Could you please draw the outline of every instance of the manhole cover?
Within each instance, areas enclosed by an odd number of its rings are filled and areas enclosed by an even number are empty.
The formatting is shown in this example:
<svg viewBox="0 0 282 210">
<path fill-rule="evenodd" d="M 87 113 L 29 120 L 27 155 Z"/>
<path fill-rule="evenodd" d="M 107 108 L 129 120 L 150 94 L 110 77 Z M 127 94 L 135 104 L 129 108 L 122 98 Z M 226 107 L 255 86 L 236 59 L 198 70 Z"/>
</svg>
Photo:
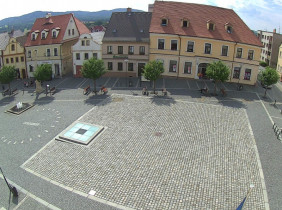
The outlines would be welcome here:
<svg viewBox="0 0 282 210">
<path fill-rule="evenodd" d="M 155 136 L 162 136 L 162 133 L 160 132 L 155 132 Z"/>
</svg>

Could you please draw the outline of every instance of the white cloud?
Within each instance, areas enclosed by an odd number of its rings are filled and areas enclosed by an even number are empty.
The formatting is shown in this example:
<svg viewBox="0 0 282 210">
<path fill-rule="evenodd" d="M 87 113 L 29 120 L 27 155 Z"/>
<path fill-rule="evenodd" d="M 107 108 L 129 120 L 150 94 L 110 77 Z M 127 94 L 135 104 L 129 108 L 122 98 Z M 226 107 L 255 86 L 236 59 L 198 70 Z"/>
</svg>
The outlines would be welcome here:
<svg viewBox="0 0 282 210">
<path fill-rule="evenodd" d="M 277 5 L 282 6 L 282 0 L 273 0 L 273 2 Z"/>
</svg>

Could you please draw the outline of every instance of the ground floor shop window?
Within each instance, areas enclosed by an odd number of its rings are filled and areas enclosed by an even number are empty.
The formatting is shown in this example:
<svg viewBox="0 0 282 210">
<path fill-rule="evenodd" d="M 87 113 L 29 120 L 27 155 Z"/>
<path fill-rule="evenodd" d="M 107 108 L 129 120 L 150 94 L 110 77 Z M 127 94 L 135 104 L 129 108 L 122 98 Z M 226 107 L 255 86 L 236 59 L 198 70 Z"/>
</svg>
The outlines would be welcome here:
<svg viewBox="0 0 282 210">
<path fill-rule="evenodd" d="M 133 63 L 128 63 L 128 71 L 133 71 Z"/>
<path fill-rule="evenodd" d="M 191 74 L 192 72 L 192 62 L 185 62 L 184 69 L 184 73 L 187 74 Z"/>
<path fill-rule="evenodd" d="M 169 68 L 169 72 L 176 72 L 177 66 L 177 61 L 173 60 L 171 60 L 170 63 Z"/>
<path fill-rule="evenodd" d="M 235 79 L 239 79 L 240 77 L 240 72 L 241 68 L 239 67 L 235 67 L 234 69 L 233 78 Z"/>
<path fill-rule="evenodd" d="M 250 80 L 251 76 L 251 69 L 246 69 L 245 72 L 244 80 Z"/>
<path fill-rule="evenodd" d="M 123 63 L 119 62 L 118 65 L 118 70 L 121 71 L 123 70 Z"/>
</svg>

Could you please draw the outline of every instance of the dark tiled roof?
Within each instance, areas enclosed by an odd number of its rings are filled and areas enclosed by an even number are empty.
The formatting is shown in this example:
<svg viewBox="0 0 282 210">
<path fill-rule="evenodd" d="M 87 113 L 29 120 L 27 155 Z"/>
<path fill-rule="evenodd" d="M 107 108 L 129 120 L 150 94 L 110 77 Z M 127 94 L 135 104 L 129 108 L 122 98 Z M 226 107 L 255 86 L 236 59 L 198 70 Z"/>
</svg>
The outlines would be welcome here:
<svg viewBox="0 0 282 210">
<path fill-rule="evenodd" d="M 232 9 L 228 9 L 217 7 L 212 6 L 188 3 L 175 2 L 163 1 L 155 1 L 153 11 L 151 24 L 150 29 L 150 33 L 173 34 L 196 37 L 199 37 L 212 39 L 223 40 L 242 43 L 253 45 L 261 47 L 262 45 L 259 40 L 242 20 Z M 215 30 L 211 31 L 207 29 L 207 22 L 209 20 L 215 24 Z M 189 27 L 185 28 L 181 26 L 181 19 L 185 19 L 189 20 Z M 168 18 L 168 26 L 161 26 L 161 18 Z M 232 33 L 227 33 L 225 26 L 227 23 L 232 26 Z"/>
<path fill-rule="evenodd" d="M 24 47 L 28 34 L 26 34 L 26 35 L 18 37 L 16 37 L 17 42 L 23 47 Z"/>
<path fill-rule="evenodd" d="M 122 41 L 149 42 L 149 30 L 151 19 L 151 17 L 152 13 L 146 12 L 115 12 L 117 13 L 112 13 L 112 15 L 104 37 L 103 41 Z"/>
<path fill-rule="evenodd" d="M 71 14 L 64 14 L 66 15 L 51 16 L 48 18 L 37 18 L 34 24 L 26 41 L 25 46 L 33 46 L 40 45 L 57 44 L 62 43 L 65 32 L 71 17 L 73 17 L 79 32 L 79 34 L 85 33 L 89 33 L 90 32 L 85 25 Z M 48 35 L 47 35 L 46 39 L 40 39 L 41 33 L 44 29 L 49 31 Z M 59 29 L 60 31 L 57 37 L 55 38 L 52 37 L 52 29 L 56 29 L 55 28 Z M 37 39 L 33 41 L 31 40 L 32 32 L 36 32 L 34 31 L 39 31 Z"/>
<path fill-rule="evenodd" d="M 0 50 L 5 50 L 6 46 L 7 46 L 10 38 L 9 34 L 6 32 L 5 33 L 1 33 L 0 36 Z"/>
</svg>

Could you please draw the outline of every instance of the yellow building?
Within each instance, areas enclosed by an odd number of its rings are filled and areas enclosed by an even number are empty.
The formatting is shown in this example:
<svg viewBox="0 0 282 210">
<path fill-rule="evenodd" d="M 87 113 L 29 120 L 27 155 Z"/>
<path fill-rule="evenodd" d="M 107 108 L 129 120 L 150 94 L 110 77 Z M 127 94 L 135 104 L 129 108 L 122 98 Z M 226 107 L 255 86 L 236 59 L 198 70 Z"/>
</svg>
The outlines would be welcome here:
<svg viewBox="0 0 282 210">
<path fill-rule="evenodd" d="M 277 67 L 277 71 L 281 76 L 281 81 L 282 79 L 282 43 L 279 48 L 278 56 Z"/>
<path fill-rule="evenodd" d="M 154 7 L 151 7 L 152 12 L 152 17 L 150 29 L 150 60 L 160 60 L 164 65 L 165 71 L 162 76 L 167 76 L 198 79 L 200 77 L 206 79 L 205 72 L 208 64 L 214 61 L 221 60 L 230 68 L 231 72 L 229 81 L 232 82 L 254 85 L 257 79 L 260 55 L 262 45 L 258 39 L 250 30 L 233 10 L 204 5 L 187 3 L 171 2 L 155 1 Z"/>
<path fill-rule="evenodd" d="M 13 66 L 16 68 L 17 74 L 17 78 L 21 78 L 23 79 L 27 77 L 26 67 L 25 56 L 25 51 L 24 44 L 26 40 L 27 36 L 22 36 L 18 37 L 10 37 L 9 41 L 4 51 L 3 52 L 3 62 L 5 66 Z"/>
</svg>

